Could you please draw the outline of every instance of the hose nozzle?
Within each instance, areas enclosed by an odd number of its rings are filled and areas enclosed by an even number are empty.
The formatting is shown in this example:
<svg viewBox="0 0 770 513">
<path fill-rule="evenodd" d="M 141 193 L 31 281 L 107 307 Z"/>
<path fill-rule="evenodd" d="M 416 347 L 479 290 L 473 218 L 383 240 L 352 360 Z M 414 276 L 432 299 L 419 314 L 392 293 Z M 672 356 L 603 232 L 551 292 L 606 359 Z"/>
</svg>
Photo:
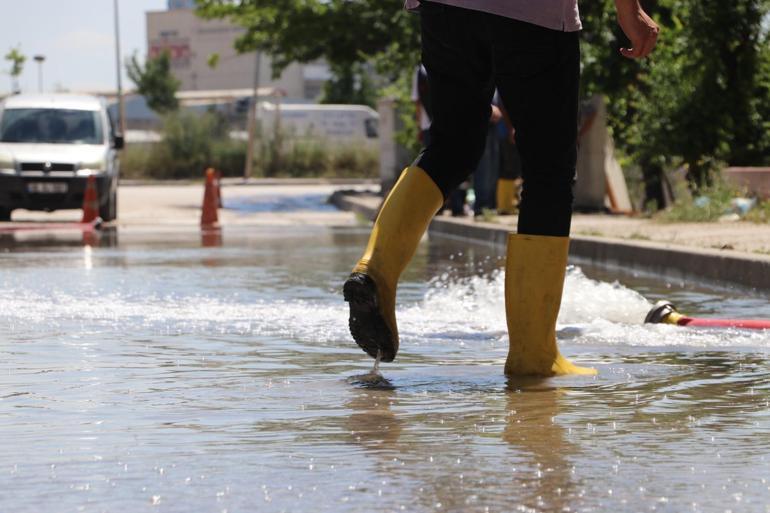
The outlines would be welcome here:
<svg viewBox="0 0 770 513">
<path fill-rule="evenodd" d="M 647 315 L 644 321 L 645 324 L 651 323 L 652 324 L 677 324 L 681 316 L 675 306 L 671 302 L 664 300 L 657 302 Z"/>
</svg>

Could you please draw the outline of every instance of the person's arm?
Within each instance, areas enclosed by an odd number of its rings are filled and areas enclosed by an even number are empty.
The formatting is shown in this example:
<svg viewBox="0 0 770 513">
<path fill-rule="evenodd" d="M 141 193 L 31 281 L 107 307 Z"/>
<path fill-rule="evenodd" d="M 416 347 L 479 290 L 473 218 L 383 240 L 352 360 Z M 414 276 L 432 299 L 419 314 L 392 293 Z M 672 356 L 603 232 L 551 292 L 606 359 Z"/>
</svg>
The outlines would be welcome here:
<svg viewBox="0 0 770 513">
<path fill-rule="evenodd" d="M 629 39 L 631 44 L 629 48 L 621 48 L 620 51 L 623 56 L 633 59 L 639 59 L 647 57 L 653 50 L 656 44 L 658 36 L 660 30 L 658 26 L 647 14 L 640 5 L 639 0 L 615 0 L 617 11 L 618 22 L 624 32 Z"/>
<path fill-rule="evenodd" d="M 502 118 L 502 116 L 501 109 L 497 106 L 493 104 L 491 106 L 491 113 L 489 122 L 492 126 L 493 125 L 497 124 Z"/>
</svg>

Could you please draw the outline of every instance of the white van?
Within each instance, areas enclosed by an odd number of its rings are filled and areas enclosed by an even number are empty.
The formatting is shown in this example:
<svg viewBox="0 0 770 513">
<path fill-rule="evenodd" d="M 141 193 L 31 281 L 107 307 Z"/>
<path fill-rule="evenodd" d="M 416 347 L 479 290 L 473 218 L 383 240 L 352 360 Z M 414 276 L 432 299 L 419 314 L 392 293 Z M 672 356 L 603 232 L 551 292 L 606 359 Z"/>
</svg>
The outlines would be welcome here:
<svg viewBox="0 0 770 513">
<path fill-rule="evenodd" d="M 81 209 L 88 176 L 95 175 L 98 191 L 100 217 L 105 221 L 115 220 L 117 213 L 117 191 L 119 172 L 118 150 L 123 147 L 123 137 L 114 133 L 104 101 L 96 97 L 64 94 L 16 95 L 8 97 L 0 104 L 0 220 L 10 220 L 11 212 L 17 208 L 51 211 L 59 209 Z"/>
<path fill-rule="evenodd" d="M 289 139 L 321 139 L 333 142 L 353 143 L 357 142 L 377 148 L 379 116 L 375 110 L 365 105 L 348 105 L 277 103 L 264 101 L 258 103 L 257 116 L 263 132 L 267 134 L 271 133 L 278 127 Z"/>
</svg>

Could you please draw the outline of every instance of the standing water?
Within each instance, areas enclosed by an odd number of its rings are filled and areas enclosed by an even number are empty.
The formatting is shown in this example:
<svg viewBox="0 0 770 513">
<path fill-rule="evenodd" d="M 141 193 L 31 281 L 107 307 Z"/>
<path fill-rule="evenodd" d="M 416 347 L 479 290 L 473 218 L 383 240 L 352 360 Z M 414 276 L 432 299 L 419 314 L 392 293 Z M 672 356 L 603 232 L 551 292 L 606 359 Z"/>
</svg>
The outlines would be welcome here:
<svg viewBox="0 0 770 513">
<path fill-rule="evenodd" d="M 501 373 L 507 349 L 501 250 L 436 239 L 422 245 L 401 283 L 398 311 L 402 347 L 396 362 L 381 366 L 381 380 L 354 379 L 371 370 L 373 362 L 350 339 L 340 286 L 365 244 L 368 231 L 357 228 L 261 228 L 226 231 L 220 248 L 192 233 L 121 233 L 119 243 L 94 248 L 43 241 L 6 243 L 0 262 L 0 511 L 201 511 L 424 512 L 571 511 L 770 512 L 770 334 L 764 332 L 704 331 L 640 324 L 654 299 L 669 298 L 688 314 L 770 318 L 767 298 L 587 267 L 570 268 L 559 325 L 561 350 L 579 364 L 598 367 L 598 376 L 508 382 Z"/>
</svg>

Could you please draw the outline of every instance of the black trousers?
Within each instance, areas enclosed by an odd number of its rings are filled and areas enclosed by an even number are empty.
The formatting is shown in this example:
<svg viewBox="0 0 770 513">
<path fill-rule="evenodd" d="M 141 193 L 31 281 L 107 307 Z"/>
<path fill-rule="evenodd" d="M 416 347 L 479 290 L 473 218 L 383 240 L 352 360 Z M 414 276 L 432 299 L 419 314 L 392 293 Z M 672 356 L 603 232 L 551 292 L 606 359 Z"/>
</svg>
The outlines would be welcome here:
<svg viewBox="0 0 770 513">
<path fill-rule="evenodd" d="M 425 170 L 447 197 L 476 167 L 484 150 L 493 94 L 496 87 L 516 130 L 517 147 L 521 158 L 523 185 L 518 228 L 519 233 L 538 235 L 569 236 L 576 162 L 577 116 L 580 60 L 578 33 L 561 32 L 490 14 L 423 1 L 421 6 L 422 60 L 427 70 L 433 113 L 429 144 L 418 157 L 414 164 Z"/>
</svg>

